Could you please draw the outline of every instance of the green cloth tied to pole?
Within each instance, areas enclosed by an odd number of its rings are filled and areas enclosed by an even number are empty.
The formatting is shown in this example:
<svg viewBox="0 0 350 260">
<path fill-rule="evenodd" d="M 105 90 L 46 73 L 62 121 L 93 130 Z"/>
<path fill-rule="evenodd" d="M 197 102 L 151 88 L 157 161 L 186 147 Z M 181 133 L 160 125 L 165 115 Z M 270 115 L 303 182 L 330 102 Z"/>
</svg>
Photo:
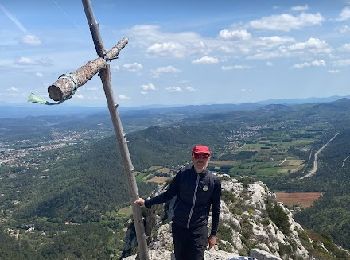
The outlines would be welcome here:
<svg viewBox="0 0 350 260">
<path fill-rule="evenodd" d="M 49 102 L 47 101 L 43 98 L 33 93 L 31 93 L 28 97 L 28 102 L 33 103 L 35 103 L 47 105 L 56 105 L 61 103 L 64 101 L 60 102 Z"/>
<path fill-rule="evenodd" d="M 32 93 L 28 96 L 28 102 L 41 104 L 48 105 L 55 105 L 60 104 L 69 99 L 74 95 L 78 87 L 77 80 L 74 74 L 72 73 L 66 73 L 68 74 L 63 74 L 57 79 L 65 79 L 69 80 L 73 82 L 73 88 L 71 91 L 70 95 L 67 96 L 63 99 L 58 102 L 49 102 L 47 101 L 43 98 L 39 96 Z"/>
</svg>

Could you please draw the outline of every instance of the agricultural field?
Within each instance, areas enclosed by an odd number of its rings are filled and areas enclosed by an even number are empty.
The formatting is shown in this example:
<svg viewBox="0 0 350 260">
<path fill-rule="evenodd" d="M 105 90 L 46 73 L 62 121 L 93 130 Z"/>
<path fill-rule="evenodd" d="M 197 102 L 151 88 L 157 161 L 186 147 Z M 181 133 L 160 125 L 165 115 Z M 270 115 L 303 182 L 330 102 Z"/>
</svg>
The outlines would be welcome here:
<svg viewBox="0 0 350 260">
<path fill-rule="evenodd" d="M 162 184 L 166 183 L 169 180 L 173 178 L 169 177 L 158 177 L 156 176 L 146 181 L 149 183 L 152 182 L 150 183 Z"/>
<path fill-rule="evenodd" d="M 233 177 L 248 176 L 264 181 L 301 172 L 311 163 L 312 157 L 314 150 L 313 146 L 322 138 L 322 132 L 318 131 L 314 131 L 308 126 L 304 128 L 299 125 L 294 130 L 291 122 L 289 126 L 287 122 L 283 125 L 293 129 L 281 129 L 278 124 L 267 127 L 261 126 L 256 128 L 253 134 L 249 134 L 251 131 L 251 127 L 237 131 L 239 134 L 234 134 L 229 143 L 226 150 L 222 152 L 220 157 L 210 162 L 209 166 L 211 170 L 226 173 Z M 239 140 L 239 145 L 230 145 Z"/>
<path fill-rule="evenodd" d="M 312 206 L 314 202 L 320 198 L 323 194 L 320 192 L 278 192 L 274 193 L 276 194 L 277 201 L 281 202 L 285 205 L 289 207 L 299 206 L 302 208 L 307 208 Z"/>
</svg>

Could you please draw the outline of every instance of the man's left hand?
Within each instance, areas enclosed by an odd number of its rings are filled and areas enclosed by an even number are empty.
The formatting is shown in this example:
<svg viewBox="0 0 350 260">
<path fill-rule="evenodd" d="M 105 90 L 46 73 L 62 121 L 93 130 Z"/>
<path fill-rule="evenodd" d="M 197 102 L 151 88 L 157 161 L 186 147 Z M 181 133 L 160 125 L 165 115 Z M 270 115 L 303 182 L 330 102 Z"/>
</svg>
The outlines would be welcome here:
<svg viewBox="0 0 350 260">
<path fill-rule="evenodd" d="M 208 239 L 208 243 L 209 249 L 210 249 L 216 245 L 217 241 L 217 237 L 213 235 L 210 235 Z"/>
</svg>

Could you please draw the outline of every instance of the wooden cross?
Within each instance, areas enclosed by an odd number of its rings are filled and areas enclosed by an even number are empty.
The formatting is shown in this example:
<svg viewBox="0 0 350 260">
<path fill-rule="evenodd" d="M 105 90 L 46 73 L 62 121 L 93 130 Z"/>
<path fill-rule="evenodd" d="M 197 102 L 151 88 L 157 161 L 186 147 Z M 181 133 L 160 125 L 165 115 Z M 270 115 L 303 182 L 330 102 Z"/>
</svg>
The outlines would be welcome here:
<svg viewBox="0 0 350 260">
<path fill-rule="evenodd" d="M 111 118 L 114 128 L 117 141 L 122 157 L 124 169 L 128 182 L 130 198 L 130 202 L 132 207 L 134 222 L 138 245 L 138 253 L 140 260 L 149 260 L 146 238 L 140 207 L 133 203 L 138 197 L 138 187 L 133 172 L 134 168 L 131 161 L 126 139 L 124 135 L 122 123 L 117 109 L 119 105 L 115 103 L 113 96 L 111 84 L 111 75 L 110 66 L 108 62 L 118 57 L 119 53 L 128 43 L 128 39 L 124 38 L 117 43 L 111 50 L 105 52 L 97 23 L 92 10 L 90 0 L 82 0 L 85 14 L 87 18 L 95 48 L 99 58 L 89 62 L 72 73 L 64 74 L 59 77 L 57 81 L 48 87 L 49 97 L 54 100 L 62 102 L 72 97 L 77 89 L 82 86 L 98 72 L 102 82 Z"/>
</svg>

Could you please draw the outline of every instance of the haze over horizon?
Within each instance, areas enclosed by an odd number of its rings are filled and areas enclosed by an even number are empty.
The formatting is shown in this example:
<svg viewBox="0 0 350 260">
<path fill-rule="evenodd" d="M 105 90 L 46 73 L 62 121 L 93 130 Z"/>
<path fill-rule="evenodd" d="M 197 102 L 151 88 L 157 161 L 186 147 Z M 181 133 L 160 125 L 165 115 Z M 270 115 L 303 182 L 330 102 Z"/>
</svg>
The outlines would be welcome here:
<svg viewBox="0 0 350 260">
<path fill-rule="evenodd" d="M 171 2 L 153 1 L 149 4 L 139 0 L 125 2 L 105 1 L 91 1 L 106 49 L 110 49 L 120 39 L 125 36 L 129 38 L 129 44 L 121 52 L 118 60 L 112 61 L 112 85 L 121 105 L 127 107 L 155 105 L 173 105 L 239 103 L 251 103 L 271 99 L 282 99 L 323 98 L 336 95 L 345 96 L 350 94 L 349 82 L 350 50 L 350 4 L 349 0 L 321 1 L 294 1 L 282 2 L 275 0 L 259 1 L 255 0 L 230 2 L 224 1 L 182 1 Z M 88 61 L 97 58 L 81 2 L 77 1 L 59 0 L 29 2 L 16 0 L 10 2 L 0 1 L 0 103 L 24 103 L 31 91 L 49 100 L 46 88 L 63 73 L 73 71 Z M 79 89 L 75 96 L 67 102 L 71 105 L 105 106 L 105 99 L 99 78 L 95 77 L 85 86 Z"/>
<path fill-rule="evenodd" d="M 335 101 L 341 99 L 350 99 L 350 95 L 344 96 L 333 95 L 335 96 L 323 97 L 311 97 L 292 99 L 273 99 L 259 100 L 255 102 L 248 102 L 236 103 L 232 102 L 222 103 L 203 103 L 193 104 L 189 103 L 177 104 L 157 104 L 131 105 L 127 105 L 123 104 L 122 108 L 129 109 L 137 108 L 135 109 L 162 108 L 171 108 L 193 106 L 203 106 L 238 105 L 236 106 L 252 104 L 250 105 L 258 104 L 262 105 L 277 104 L 288 104 L 292 105 L 294 104 L 317 103 L 326 103 Z M 66 102 L 59 104 L 61 106 L 53 106 L 56 108 L 63 107 L 67 108 L 71 107 L 90 108 L 98 108 L 107 109 L 107 103 L 103 104 L 101 103 L 97 104 L 75 103 Z M 1 102 L 0 107 L 7 108 L 18 107 L 38 109 L 42 109 L 46 107 L 40 104 L 34 104 L 30 102 L 26 101 L 22 103 L 11 103 Z M 48 110 L 50 110 L 52 106 L 48 106 Z"/>
</svg>

